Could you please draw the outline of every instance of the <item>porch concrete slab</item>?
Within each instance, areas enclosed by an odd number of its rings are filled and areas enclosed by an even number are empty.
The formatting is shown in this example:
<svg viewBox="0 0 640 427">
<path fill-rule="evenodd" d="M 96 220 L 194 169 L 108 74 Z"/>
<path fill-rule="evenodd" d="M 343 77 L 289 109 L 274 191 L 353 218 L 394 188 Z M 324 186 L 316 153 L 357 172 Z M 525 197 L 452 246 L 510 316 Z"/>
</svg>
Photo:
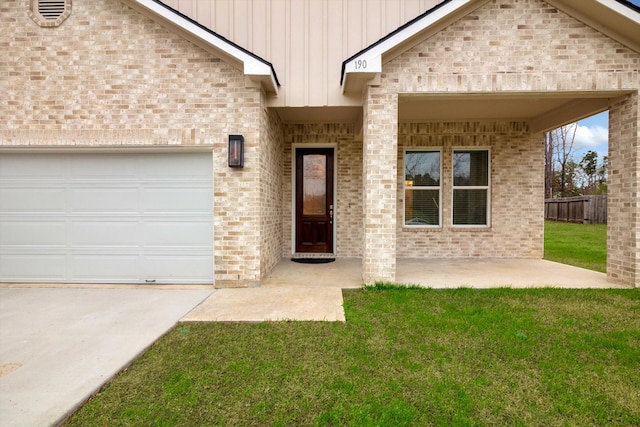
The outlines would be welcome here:
<svg viewBox="0 0 640 427">
<path fill-rule="evenodd" d="M 306 264 L 294 262 L 289 259 L 284 259 L 277 264 L 269 275 L 262 282 L 262 287 L 294 286 L 309 287 L 324 287 L 328 286 L 342 288 L 358 288 L 362 286 L 362 260 L 359 258 L 337 258 L 334 262 L 323 264 Z"/>
<path fill-rule="evenodd" d="M 45 426 L 58 424 L 171 328 L 187 313 L 212 293 L 214 289 L 103 289 L 19 288 L 2 287 L 0 291 L 0 426 Z"/>
<path fill-rule="evenodd" d="M 415 259 L 397 258 L 396 282 L 434 288 L 464 287 L 481 288 L 506 287 L 520 288 L 533 287 L 583 288 L 626 288 L 621 284 L 608 280 L 606 274 L 540 259 L 468 258 L 430 259 Z M 326 287 L 357 288 L 362 286 L 362 261 L 358 258 L 339 258 L 334 263 L 320 264 L 298 264 L 287 259 L 281 261 L 264 281 L 262 287 L 277 287 L 288 286 L 309 288 L 318 287 Z"/>
<path fill-rule="evenodd" d="M 405 284 L 412 284 L 425 287 L 442 288 L 462 287 L 481 288 L 509 287 L 516 288 L 539 287 L 572 288 L 626 288 L 619 283 L 608 280 L 606 274 L 541 259 L 509 259 L 476 258 L 472 259 L 438 259 L 434 260 L 414 259 L 398 259 L 396 281 Z"/>
<path fill-rule="evenodd" d="M 307 321 L 345 321 L 341 287 L 304 287 L 294 286 L 284 287 L 273 287 L 219 289 L 191 312 L 182 318 L 182 322 L 222 321 L 243 322 L 282 321 L 288 320 Z"/>
</svg>

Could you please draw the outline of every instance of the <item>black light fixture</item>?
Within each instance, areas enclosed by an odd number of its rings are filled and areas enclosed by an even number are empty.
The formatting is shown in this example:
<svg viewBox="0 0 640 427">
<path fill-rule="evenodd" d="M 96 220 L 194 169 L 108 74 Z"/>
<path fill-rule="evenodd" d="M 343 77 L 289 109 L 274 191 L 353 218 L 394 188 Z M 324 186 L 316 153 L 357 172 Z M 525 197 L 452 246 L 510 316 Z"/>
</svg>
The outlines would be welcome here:
<svg viewBox="0 0 640 427">
<path fill-rule="evenodd" d="M 244 137 L 241 135 L 229 135 L 228 140 L 228 166 L 234 168 L 242 168 L 244 160 Z"/>
</svg>

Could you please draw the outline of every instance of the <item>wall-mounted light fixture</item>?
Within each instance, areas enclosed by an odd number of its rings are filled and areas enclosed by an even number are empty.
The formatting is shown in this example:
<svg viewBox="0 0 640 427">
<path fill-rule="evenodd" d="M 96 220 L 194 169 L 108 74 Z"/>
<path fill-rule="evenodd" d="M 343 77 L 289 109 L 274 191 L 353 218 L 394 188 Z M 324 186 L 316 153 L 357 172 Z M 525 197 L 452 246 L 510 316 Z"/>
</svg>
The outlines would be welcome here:
<svg viewBox="0 0 640 427">
<path fill-rule="evenodd" d="M 228 140 L 228 166 L 234 168 L 242 168 L 244 160 L 244 137 L 241 135 L 229 135 Z"/>
</svg>

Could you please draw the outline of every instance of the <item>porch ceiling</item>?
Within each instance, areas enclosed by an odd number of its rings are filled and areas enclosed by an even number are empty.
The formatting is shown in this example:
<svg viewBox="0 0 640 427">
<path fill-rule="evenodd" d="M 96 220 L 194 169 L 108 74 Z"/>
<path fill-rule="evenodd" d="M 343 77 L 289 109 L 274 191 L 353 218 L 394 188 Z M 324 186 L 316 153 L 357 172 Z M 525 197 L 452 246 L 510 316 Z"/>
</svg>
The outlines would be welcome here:
<svg viewBox="0 0 640 427">
<path fill-rule="evenodd" d="M 352 123 L 356 124 L 362 121 L 362 106 L 336 106 L 314 107 L 308 106 L 306 107 L 272 107 L 278 114 L 280 118 L 285 124 L 310 123 Z"/>
<path fill-rule="evenodd" d="M 550 130 L 563 125 L 606 110 L 614 99 L 624 96 L 625 92 L 616 91 L 614 92 L 564 92 L 542 93 L 474 93 L 470 94 L 430 93 L 407 93 L 399 95 L 398 118 L 399 122 L 409 122 L 510 120 L 523 121 L 528 122 L 532 133 Z"/>
</svg>

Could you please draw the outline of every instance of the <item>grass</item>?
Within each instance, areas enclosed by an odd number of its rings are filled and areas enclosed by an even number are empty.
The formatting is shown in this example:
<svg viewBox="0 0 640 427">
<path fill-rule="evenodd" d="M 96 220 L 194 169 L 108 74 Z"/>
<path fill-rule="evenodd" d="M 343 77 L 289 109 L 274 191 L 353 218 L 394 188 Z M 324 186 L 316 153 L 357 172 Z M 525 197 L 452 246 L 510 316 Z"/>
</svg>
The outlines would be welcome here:
<svg viewBox="0 0 640 427">
<path fill-rule="evenodd" d="M 607 228 L 606 224 L 577 224 L 549 221 L 545 221 L 544 259 L 606 273 L 607 243 L 606 245 Z"/>
<path fill-rule="evenodd" d="M 466 426 L 485 425 L 562 426 L 640 426 L 640 290 L 472 289 L 440 290 L 384 287 L 345 291 L 346 323 L 299 322 L 179 324 L 76 413 L 65 426 L 205 426 Z"/>
</svg>

